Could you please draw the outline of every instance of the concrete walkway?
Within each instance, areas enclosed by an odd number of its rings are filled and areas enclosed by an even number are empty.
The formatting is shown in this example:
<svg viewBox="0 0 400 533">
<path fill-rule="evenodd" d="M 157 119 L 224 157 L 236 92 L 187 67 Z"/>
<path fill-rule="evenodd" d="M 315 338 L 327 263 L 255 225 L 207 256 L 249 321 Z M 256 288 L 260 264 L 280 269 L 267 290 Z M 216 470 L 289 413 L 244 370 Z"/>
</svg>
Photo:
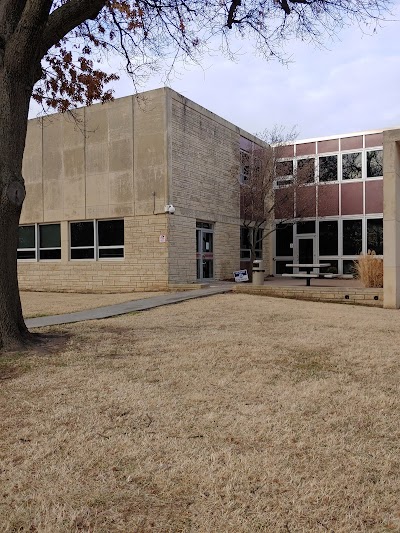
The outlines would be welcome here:
<svg viewBox="0 0 400 533">
<path fill-rule="evenodd" d="M 66 314 L 26 319 L 25 323 L 29 329 L 48 326 L 79 322 L 82 321 L 102 319 L 133 312 L 146 310 L 158 307 L 177 303 L 188 300 L 230 292 L 233 284 L 233 283 L 196 290 L 191 290 L 184 292 L 177 292 L 140 300 L 131 301 L 103 307 Z"/>
</svg>

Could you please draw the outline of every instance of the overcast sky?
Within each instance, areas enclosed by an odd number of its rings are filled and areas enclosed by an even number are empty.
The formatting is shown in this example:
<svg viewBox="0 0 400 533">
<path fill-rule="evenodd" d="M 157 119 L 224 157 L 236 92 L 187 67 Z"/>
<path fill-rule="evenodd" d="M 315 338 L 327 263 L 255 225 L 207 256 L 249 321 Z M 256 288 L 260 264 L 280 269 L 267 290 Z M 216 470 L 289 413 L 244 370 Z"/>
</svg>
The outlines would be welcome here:
<svg viewBox="0 0 400 533">
<path fill-rule="evenodd" d="M 289 128 L 296 126 L 300 139 L 366 130 L 371 130 L 400 125 L 400 0 L 396 0 L 393 11 L 393 22 L 386 22 L 372 35 L 363 34 L 358 27 L 349 28 L 341 32 L 335 42 L 326 42 L 326 49 L 317 49 L 312 45 L 293 41 L 286 49 L 293 62 L 286 66 L 274 61 L 268 62 L 256 56 L 251 47 L 241 46 L 236 63 L 220 56 L 209 57 L 202 61 L 202 67 L 196 66 L 182 68 L 168 84 L 176 91 L 248 131 L 256 134 L 276 124 Z M 121 80 L 115 84 L 115 97 L 124 96 L 132 93 L 134 89 L 130 79 L 121 74 Z M 154 76 L 143 86 L 143 90 L 151 89 L 165 85 L 162 76 Z"/>
</svg>

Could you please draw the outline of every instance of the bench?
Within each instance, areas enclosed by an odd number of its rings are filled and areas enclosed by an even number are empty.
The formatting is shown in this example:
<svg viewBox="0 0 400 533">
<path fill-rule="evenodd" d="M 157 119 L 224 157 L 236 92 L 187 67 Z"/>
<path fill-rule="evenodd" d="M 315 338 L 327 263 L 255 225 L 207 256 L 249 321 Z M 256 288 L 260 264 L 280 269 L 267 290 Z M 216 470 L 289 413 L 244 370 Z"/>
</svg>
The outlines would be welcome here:
<svg viewBox="0 0 400 533">
<path fill-rule="evenodd" d="M 295 274 L 283 273 L 282 276 L 283 277 L 301 278 L 305 279 L 310 278 L 317 278 L 320 276 L 317 274 L 299 273 Z"/>
</svg>

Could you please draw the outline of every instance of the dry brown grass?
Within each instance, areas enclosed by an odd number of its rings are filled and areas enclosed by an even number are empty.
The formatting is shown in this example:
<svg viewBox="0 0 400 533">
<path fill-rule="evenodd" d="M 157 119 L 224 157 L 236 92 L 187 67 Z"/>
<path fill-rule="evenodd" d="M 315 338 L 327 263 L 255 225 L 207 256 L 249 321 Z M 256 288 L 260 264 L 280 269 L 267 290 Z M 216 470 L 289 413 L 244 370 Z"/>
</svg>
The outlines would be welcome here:
<svg viewBox="0 0 400 533">
<path fill-rule="evenodd" d="M 77 324 L 49 331 L 70 333 L 59 353 L 17 354 L 3 361 L 4 379 L 1 383 L 0 434 L 0 531 L 70 532 L 75 531 L 110 532 L 364 532 L 400 531 L 400 364 L 399 311 L 228 294 L 103 321 Z"/>
<path fill-rule="evenodd" d="M 21 301 L 25 318 L 32 317 L 62 314 L 109 305 L 145 298 L 157 296 L 165 293 L 159 292 L 139 292 L 111 294 L 91 294 L 69 293 L 33 292 L 22 291 L 21 294 Z"/>
<path fill-rule="evenodd" d="M 368 253 L 365 255 L 360 255 L 358 259 L 354 264 L 355 266 L 356 276 L 363 284 L 366 287 L 372 288 L 377 287 L 383 287 L 383 259 L 376 256 L 375 252 L 368 250 Z"/>
</svg>

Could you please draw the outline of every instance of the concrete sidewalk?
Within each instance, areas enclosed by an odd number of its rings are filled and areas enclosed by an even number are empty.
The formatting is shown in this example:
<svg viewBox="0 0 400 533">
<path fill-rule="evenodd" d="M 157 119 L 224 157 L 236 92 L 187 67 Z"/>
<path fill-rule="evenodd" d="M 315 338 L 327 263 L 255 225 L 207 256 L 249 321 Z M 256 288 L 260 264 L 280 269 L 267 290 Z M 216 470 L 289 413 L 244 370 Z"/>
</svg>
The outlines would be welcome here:
<svg viewBox="0 0 400 533">
<path fill-rule="evenodd" d="M 210 287 L 202 289 L 173 293 L 145 299 L 132 301 L 66 314 L 26 319 L 25 323 L 29 329 L 41 327 L 71 323 L 90 320 L 102 319 L 137 311 L 142 311 L 166 305 L 170 305 L 188 300 L 230 292 L 233 284 L 228 284 L 215 287 Z"/>
</svg>

